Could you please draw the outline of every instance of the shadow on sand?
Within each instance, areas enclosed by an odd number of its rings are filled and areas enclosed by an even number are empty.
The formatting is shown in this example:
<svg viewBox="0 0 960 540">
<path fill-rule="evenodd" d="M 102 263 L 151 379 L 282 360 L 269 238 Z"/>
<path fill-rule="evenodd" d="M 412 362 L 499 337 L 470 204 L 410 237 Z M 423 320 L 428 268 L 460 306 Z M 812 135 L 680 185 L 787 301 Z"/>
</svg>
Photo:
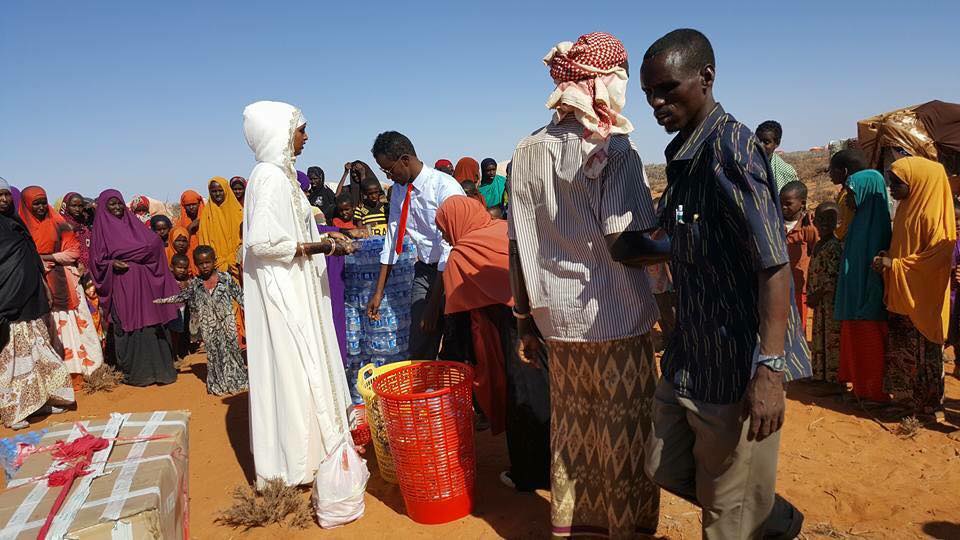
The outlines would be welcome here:
<svg viewBox="0 0 960 540">
<path fill-rule="evenodd" d="M 249 421 L 249 401 L 247 391 L 233 396 L 226 397 L 221 401 L 229 407 L 225 416 L 226 429 L 231 446 L 248 484 L 252 485 L 256 480 L 253 456 L 251 450 L 251 445 Z M 206 364 L 200 364 L 194 363 L 192 367 L 193 372 L 199 376 L 198 372 L 202 369 L 202 375 L 201 380 L 206 381 Z"/>
</svg>

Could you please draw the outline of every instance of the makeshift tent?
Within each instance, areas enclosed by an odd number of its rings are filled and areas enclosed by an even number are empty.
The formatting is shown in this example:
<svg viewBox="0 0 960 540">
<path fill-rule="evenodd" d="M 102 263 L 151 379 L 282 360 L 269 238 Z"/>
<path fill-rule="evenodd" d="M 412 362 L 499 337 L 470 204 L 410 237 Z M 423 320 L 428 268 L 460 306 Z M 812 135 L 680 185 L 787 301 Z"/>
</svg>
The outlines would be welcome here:
<svg viewBox="0 0 960 540">
<path fill-rule="evenodd" d="M 960 111 L 960 104 L 949 103 L 935 100 L 924 104 L 900 109 L 868 118 L 858 122 L 858 144 L 867 156 L 871 165 L 880 169 L 883 148 L 888 147 L 901 148 L 910 155 L 922 157 L 942 162 L 950 174 L 960 174 Z"/>
</svg>

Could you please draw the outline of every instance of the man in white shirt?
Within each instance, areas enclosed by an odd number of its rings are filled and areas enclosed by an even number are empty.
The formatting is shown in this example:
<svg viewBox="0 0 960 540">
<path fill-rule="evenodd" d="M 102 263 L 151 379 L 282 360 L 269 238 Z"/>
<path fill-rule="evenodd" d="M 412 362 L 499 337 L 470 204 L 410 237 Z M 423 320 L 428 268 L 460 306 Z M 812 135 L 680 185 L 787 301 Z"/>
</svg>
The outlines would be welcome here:
<svg viewBox="0 0 960 540">
<path fill-rule="evenodd" d="M 377 318 L 390 271 L 402 248 L 404 237 L 408 236 L 415 246 L 418 260 L 416 264 L 412 295 L 409 358 L 423 360 L 437 359 L 442 333 L 442 326 L 438 324 L 441 318 L 444 294 L 442 276 L 451 247 L 443 239 L 435 221 L 437 208 L 451 195 L 464 195 L 462 188 L 451 176 L 426 166 L 418 158 L 411 142 L 406 136 L 393 130 L 379 134 L 372 147 L 372 153 L 381 170 L 396 184 L 391 193 L 388 228 L 381 257 L 381 269 L 376 289 L 367 306 L 368 317 Z"/>
</svg>

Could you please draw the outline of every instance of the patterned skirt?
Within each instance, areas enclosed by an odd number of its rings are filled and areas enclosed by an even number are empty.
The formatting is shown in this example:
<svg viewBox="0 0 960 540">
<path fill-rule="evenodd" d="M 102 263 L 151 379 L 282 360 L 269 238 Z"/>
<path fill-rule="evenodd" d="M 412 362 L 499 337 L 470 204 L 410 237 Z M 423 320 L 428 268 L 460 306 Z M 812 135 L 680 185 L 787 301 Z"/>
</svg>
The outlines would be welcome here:
<svg viewBox="0 0 960 540">
<path fill-rule="evenodd" d="M 654 534 L 657 528 L 659 513 L 659 489 L 644 473 L 644 443 L 652 428 L 651 417 L 652 400 L 657 381 L 652 338 L 647 334 L 639 337 L 600 343 L 583 343 L 549 342 L 551 430 L 552 530 L 555 536 L 608 536 L 612 538 L 633 538 L 640 534 Z"/>
<path fill-rule="evenodd" d="M 47 325 L 42 318 L 31 321 L 17 322 L 10 324 L 10 341 L 0 352 L 0 421 L 8 426 L 23 420 L 46 404 L 57 405 L 66 405 L 74 402 L 74 394 L 68 369 L 51 344 Z"/>
<path fill-rule="evenodd" d="M 941 409 L 944 396 L 943 346 L 927 340 L 906 316 L 890 314 L 889 323 L 889 340 L 887 350 L 887 362 L 884 383 L 885 390 L 892 395 L 894 400 L 910 406 L 920 413 L 931 414 Z"/>
<path fill-rule="evenodd" d="M 62 352 L 63 360 L 69 372 L 73 374 L 89 375 L 103 364 L 103 354 L 100 338 L 88 307 L 84 301 L 77 309 L 70 311 L 59 311 L 51 313 L 51 337 L 57 350 Z"/>
<path fill-rule="evenodd" d="M 838 382 L 838 371 L 840 363 L 841 347 L 841 322 L 834 320 L 834 303 L 830 294 L 821 299 L 818 305 L 812 309 L 813 313 L 813 326 L 811 348 L 811 354 L 813 374 L 813 379 L 834 383 Z"/>
</svg>

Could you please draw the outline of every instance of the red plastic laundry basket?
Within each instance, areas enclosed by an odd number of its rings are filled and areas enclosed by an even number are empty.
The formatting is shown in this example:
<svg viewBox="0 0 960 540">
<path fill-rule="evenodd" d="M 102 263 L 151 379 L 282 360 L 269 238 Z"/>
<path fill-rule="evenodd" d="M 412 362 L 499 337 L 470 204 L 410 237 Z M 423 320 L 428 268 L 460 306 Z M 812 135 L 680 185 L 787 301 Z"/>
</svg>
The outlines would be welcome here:
<svg viewBox="0 0 960 540">
<path fill-rule="evenodd" d="M 475 476 L 474 417 L 472 402 L 473 371 L 469 366 L 455 362 L 434 361 L 418 363 L 382 374 L 373 381 L 373 389 L 379 398 L 399 482 L 409 517 L 418 523 L 429 524 L 445 523 L 466 516 L 472 511 Z"/>
</svg>

